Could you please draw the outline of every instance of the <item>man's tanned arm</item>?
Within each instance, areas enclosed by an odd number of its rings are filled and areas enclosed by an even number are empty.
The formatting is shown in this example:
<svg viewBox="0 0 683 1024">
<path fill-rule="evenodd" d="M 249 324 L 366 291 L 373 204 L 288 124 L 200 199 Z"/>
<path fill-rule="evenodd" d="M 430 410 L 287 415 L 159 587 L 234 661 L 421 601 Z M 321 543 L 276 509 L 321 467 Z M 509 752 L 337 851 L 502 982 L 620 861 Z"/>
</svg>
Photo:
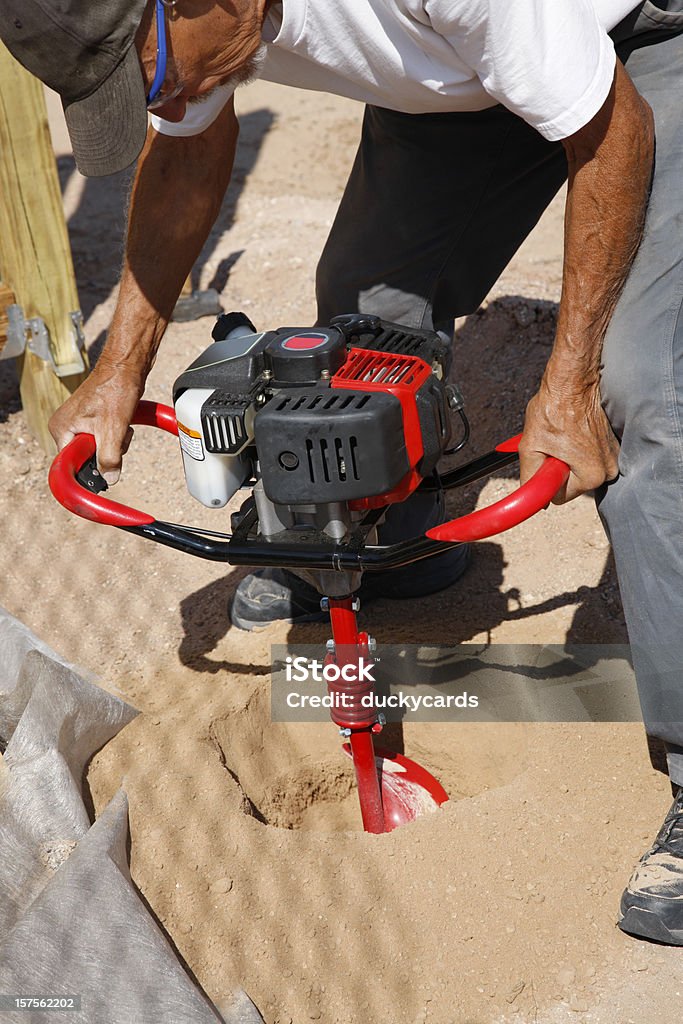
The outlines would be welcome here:
<svg viewBox="0 0 683 1024">
<path fill-rule="evenodd" d="M 604 337 L 639 244 L 643 230 L 654 156 L 654 128 L 651 110 L 638 93 L 618 60 L 613 86 L 603 107 L 587 126 L 564 142 L 569 171 L 565 227 L 563 285 L 555 343 L 538 392 L 527 407 L 523 441 L 520 447 L 521 475 L 523 482 L 540 466 L 544 454 L 556 456 L 569 464 L 572 471 L 566 486 L 554 501 L 560 504 L 617 476 L 619 445 L 602 408 L 600 394 L 601 353 Z"/>
<path fill-rule="evenodd" d="M 77 433 L 93 433 L 96 439 L 99 467 L 111 484 L 118 478 L 122 459 L 132 435 L 129 425 L 184 282 L 198 256 L 216 218 L 230 178 L 239 128 L 231 99 L 214 123 L 200 135 L 188 138 L 163 136 L 150 128 L 132 189 L 126 251 L 119 296 L 106 345 L 92 373 L 50 420 L 50 429 L 60 449 Z"/>
</svg>

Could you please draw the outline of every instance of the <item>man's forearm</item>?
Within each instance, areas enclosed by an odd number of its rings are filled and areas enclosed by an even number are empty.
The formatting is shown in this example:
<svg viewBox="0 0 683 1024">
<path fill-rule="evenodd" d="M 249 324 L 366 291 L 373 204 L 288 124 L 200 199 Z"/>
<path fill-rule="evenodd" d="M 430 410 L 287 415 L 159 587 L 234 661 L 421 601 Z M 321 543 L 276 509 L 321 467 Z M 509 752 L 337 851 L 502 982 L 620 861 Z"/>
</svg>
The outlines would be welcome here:
<svg viewBox="0 0 683 1024">
<path fill-rule="evenodd" d="M 565 221 L 565 252 L 562 293 L 555 343 L 538 392 L 527 406 L 523 438 L 520 446 L 521 478 L 526 481 L 548 454 L 568 462 L 571 472 L 568 483 L 556 499 L 560 502 L 594 489 L 617 475 L 619 446 L 601 405 L 600 386 L 601 353 L 605 334 L 642 237 L 653 165 L 654 131 L 651 110 L 636 91 L 622 65 L 618 63 L 612 90 L 602 109 L 586 127 L 565 142 L 569 171 L 569 187 Z"/>
<path fill-rule="evenodd" d="M 565 218 L 565 248 L 562 297 L 555 345 L 550 363 L 550 372 L 559 384 L 565 378 L 568 385 L 594 386 L 598 383 L 602 342 L 642 236 L 653 161 L 654 137 L 651 113 L 619 63 L 609 100 L 589 126 L 566 142 L 569 184 Z"/>
<path fill-rule="evenodd" d="M 136 374 L 147 375 L 185 280 L 198 256 L 218 213 L 230 178 L 238 132 L 232 102 L 202 135 L 188 138 L 176 138 L 158 134 L 151 128 L 141 157 L 131 195 L 127 241 L 119 297 L 107 343 L 100 359 Z"/>
<path fill-rule="evenodd" d="M 78 433 L 95 434 L 99 468 L 110 484 L 118 480 L 122 456 L 126 451 L 132 435 L 130 424 L 159 344 L 183 284 L 215 220 L 230 177 L 237 136 L 237 124 L 231 103 L 202 135 L 186 139 L 165 137 L 150 131 L 134 183 L 130 208 L 127 250 L 118 301 L 107 343 L 93 370 L 80 387 L 51 417 L 50 429 L 60 449 Z"/>
</svg>

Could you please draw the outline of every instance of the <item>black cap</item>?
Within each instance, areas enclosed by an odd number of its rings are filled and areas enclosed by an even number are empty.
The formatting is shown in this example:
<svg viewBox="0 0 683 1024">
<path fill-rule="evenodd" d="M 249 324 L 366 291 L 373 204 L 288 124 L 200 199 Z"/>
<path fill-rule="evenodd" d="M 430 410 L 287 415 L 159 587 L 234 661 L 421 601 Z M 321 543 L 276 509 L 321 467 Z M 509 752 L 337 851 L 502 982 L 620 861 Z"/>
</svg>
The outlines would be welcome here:
<svg viewBox="0 0 683 1024">
<path fill-rule="evenodd" d="M 145 89 L 139 57 L 133 43 L 148 0 L 0 0 L 0 37 L 13 55 L 22 65 L 60 95 L 78 169 L 85 175 L 98 176 L 114 173 L 132 164 L 141 151 L 146 136 L 147 120 Z"/>
</svg>

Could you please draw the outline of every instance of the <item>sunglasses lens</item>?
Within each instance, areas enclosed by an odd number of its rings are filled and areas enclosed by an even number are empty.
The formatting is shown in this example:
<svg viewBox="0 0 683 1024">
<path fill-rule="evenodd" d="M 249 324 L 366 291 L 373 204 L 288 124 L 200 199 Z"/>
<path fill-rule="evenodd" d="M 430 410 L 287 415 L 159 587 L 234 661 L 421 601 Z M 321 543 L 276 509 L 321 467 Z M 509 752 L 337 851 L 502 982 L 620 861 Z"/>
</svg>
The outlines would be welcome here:
<svg viewBox="0 0 683 1024">
<path fill-rule="evenodd" d="M 178 83 L 174 88 L 166 92 L 163 92 L 156 97 L 153 101 L 147 104 L 147 109 L 152 111 L 162 107 L 169 102 L 174 99 L 179 95 L 183 88 L 182 83 Z"/>
</svg>

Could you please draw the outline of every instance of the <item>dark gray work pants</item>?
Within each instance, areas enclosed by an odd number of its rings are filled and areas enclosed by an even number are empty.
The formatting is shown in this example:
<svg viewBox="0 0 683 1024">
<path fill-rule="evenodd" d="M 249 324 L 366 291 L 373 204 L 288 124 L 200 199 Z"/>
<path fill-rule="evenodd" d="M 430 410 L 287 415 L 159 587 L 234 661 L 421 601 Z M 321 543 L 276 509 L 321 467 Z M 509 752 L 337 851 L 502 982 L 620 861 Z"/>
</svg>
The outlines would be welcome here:
<svg viewBox="0 0 683 1024">
<path fill-rule="evenodd" d="M 613 33 L 632 79 L 655 113 L 656 128 L 656 167 L 644 238 L 608 331 L 603 354 L 602 394 L 607 415 L 621 441 L 620 476 L 599 496 L 599 508 L 613 545 L 645 723 L 650 734 L 666 742 L 671 780 L 683 785 L 683 250 L 683 33 L 683 13 L 673 0 L 668 13 L 647 1 Z M 563 146 L 550 143 L 501 106 L 475 113 L 408 115 L 368 106 L 359 151 L 318 269 L 319 316 L 323 323 L 336 313 L 358 310 L 375 313 L 410 326 L 447 329 L 453 318 L 474 312 L 567 177 Z"/>
</svg>

